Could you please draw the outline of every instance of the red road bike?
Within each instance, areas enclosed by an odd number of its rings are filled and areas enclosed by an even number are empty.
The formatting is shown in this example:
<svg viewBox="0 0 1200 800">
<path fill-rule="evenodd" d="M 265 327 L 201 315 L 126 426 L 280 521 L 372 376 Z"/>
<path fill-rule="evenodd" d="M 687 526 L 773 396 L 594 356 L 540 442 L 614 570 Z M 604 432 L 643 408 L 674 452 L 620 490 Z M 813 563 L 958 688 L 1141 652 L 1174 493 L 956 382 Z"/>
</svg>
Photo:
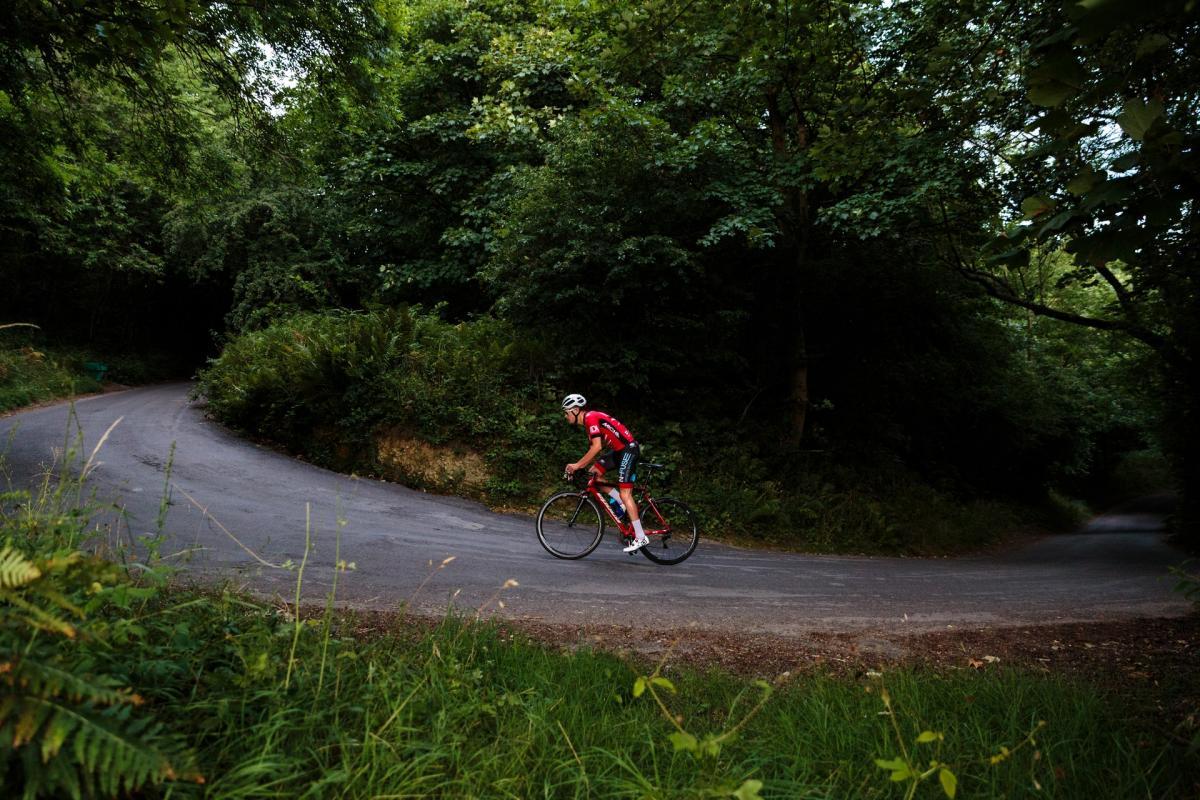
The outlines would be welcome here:
<svg viewBox="0 0 1200 800">
<path fill-rule="evenodd" d="M 599 480 L 593 473 L 585 486 L 574 491 L 564 491 L 551 496 L 542 506 L 537 516 L 536 525 L 539 541 L 550 554 L 563 559 L 578 559 L 588 555 L 599 545 L 608 522 L 616 526 L 623 547 L 634 542 L 634 530 L 623 513 L 619 518 L 603 493 L 616 485 Z M 638 485 L 635 491 L 643 529 L 650 542 L 638 551 L 655 563 L 668 565 L 681 563 L 695 551 L 699 538 L 695 514 L 681 501 L 671 498 L 656 499 L 651 496 L 648 479 L 646 485 Z M 650 473 L 662 468 L 661 464 L 644 463 L 638 465 L 638 470 Z"/>
</svg>

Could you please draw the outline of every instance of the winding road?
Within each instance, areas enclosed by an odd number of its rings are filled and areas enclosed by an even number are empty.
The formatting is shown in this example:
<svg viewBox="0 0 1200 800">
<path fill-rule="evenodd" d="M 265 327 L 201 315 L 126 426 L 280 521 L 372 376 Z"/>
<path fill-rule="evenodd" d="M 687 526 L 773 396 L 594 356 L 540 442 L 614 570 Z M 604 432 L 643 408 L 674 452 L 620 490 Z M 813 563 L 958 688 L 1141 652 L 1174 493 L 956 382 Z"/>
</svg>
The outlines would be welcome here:
<svg viewBox="0 0 1200 800">
<path fill-rule="evenodd" d="M 419 610 L 436 613 L 452 603 L 466 609 L 484 605 L 507 617 L 550 623 L 640 625 L 666 630 L 694 623 L 712 631 L 782 633 L 881 629 L 919 631 L 956 626 L 1020 625 L 1184 615 L 1191 608 L 1174 590 L 1168 569 L 1185 557 L 1164 542 L 1157 517 L 1103 517 L 1079 533 L 1048 537 L 1003 554 L 949 559 L 834 557 L 743 550 L 703 540 L 692 559 L 675 567 L 656 566 L 641 556 L 624 556 L 611 535 L 586 559 L 570 562 L 553 559 L 539 547 L 530 517 L 494 513 L 475 502 L 421 493 L 395 484 L 335 474 L 239 438 L 208 418 L 187 396 L 191 385 L 179 382 L 83 398 L 74 404 L 86 456 L 118 418 L 100 452 L 88 485 L 109 524 L 108 537 L 126 544 L 156 530 L 173 443 L 164 550 L 198 578 L 229 579 L 253 592 L 292 596 L 296 574 L 272 565 L 303 560 L 307 511 L 314 545 L 304 573 L 303 592 L 310 600 L 325 598 L 334 575 L 335 553 L 357 567 L 339 576 L 338 598 L 349 605 L 394 608 L 406 600 Z M 27 410 L 0 420 L 0 443 L 13 486 L 29 485 L 56 461 L 69 434 L 69 404 Z M 496 606 L 497 591 L 510 578 L 520 585 L 502 590 L 503 609 Z"/>
</svg>

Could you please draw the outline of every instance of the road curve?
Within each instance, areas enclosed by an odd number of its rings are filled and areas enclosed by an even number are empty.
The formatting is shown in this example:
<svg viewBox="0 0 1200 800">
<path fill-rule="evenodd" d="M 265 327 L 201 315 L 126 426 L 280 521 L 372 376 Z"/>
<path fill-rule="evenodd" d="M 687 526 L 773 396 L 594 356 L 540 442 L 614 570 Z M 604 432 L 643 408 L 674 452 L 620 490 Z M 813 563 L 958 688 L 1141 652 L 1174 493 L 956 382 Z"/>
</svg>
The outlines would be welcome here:
<svg viewBox="0 0 1200 800">
<path fill-rule="evenodd" d="M 164 552 L 174 553 L 187 570 L 204 578 L 224 577 L 252 591 L 292 596 L 296 573 L 263 565 L 302 560 L 308 507 L 315 544 L 304 575 L 304 595 L 317 600 L 329 591 L 339 530 L 341 558 L 357 565 L 339 578 L 338 598 L 355 606 L 394 607 L 406 600 L 425 611 L 486 605 L 498 614 L 553 623 L 640 625 L 659 630 L 694 624 L 716 631 L 789 634 L 834 630 L 918 631 L 955 626 L 1019 625 L 1183 615 L 1191 608 L 1174 591 L 1168 568 L 1184 559 L 1155 529 L 1131 530 L 1101 521 L 1092 532 L 1050 537 L 1005 554 L 953 559 L 838 557 L 750 551 L 704 541 L 692 559 L 675 567 L 656 566 L 644 558 L 624 556 L 611 535 L 586 559 L 571 562 L 554 559 L 539 547 L 530 517 L 494 513 L 472 501 L 431 495 L 394 484 L 339 475 L 235 437 L 187 399 L 190 385 L 181 382 L 89 397 L 74 404 L 87 454 L 115 420 L 121 419 L 104 444 L 89 484 L 97 501 L 111 504 L 109 537 L 126 543 L 156 529 L 168 458 L 175 444 Z M 52 464 L 68 433 L 68 404 L 24 411 L 0 420 L 0 442 L 6 442 L 7 468 L 13 485 L 27 485 Z M 503 610 L 491 604 L 499 587 L 510 578 L 520 585 L 503 591 Z M 441 569 L 430 569 L 452 555 L 456 559 Z"/>
</svg>

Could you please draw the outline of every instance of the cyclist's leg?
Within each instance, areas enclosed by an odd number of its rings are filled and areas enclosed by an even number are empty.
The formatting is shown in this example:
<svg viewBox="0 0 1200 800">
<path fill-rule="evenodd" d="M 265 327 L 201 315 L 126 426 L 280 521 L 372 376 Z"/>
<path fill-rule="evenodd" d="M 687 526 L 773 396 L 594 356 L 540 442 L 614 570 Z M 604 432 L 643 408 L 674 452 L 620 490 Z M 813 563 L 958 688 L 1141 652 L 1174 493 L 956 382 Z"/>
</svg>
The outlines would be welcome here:
<svg viewBox="0 0 1200 800">
<path fill-rule="evenodd" d="M 633 487 L 632 476 L 639 454 L 637 446 L 629 446 L 622 451 L 622 457 L 619 469 L 619 480 L 618 484 L 622 501 L 626 507 L 634 534 L 634 541 L 623 549 L 627 554 L 649 545 L 650 541 L 644 531 L 637 504 L 633 496 Z"/>
<path fill-rule="evenodd" d="M 611 451 L 599 457 L 592 465 L 591 471 L 599 477 L 603 477 L 605 473 L 615 469 L 619 466 L 618 454 Z M 614 488 L 608 488 L 607 493 L 614 501 L 621 502 L 621 496 L 618 490 Z"/>
<path fill-rule="evenodd" d="M 617 468 L 617 486 L 620 490 L 620 503 L 625 506 L 625 511 L 629 516 L 629 521 L 639 523 L 635 526 L 641 534 L 640 516 L 637 511 L 637 502 L 634 498 L 634 472 L 637 468 L 637 460 L 641 455 L 641 451 L 637 445 L 630 445 L 620 452 L 620 461 Z"/>
<path fill-rule="evenodd" d="M 601 477 L 607 472 L 616 469 L 619 463 L 618 454 L 610 450 L 598 457 L 589 469 Z"/>
</svg>

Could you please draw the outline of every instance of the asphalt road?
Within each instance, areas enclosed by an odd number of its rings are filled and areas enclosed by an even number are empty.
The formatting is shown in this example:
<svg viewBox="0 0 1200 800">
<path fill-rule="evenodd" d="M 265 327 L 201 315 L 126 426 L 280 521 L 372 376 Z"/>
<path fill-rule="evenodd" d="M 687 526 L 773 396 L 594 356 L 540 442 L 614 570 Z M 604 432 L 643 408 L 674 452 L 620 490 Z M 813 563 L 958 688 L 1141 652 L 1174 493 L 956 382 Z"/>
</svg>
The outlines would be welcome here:
<svg viewBox="0 0 1200 800">
<path fill-rule="evenodd" d="M 1185 558 L 1162 541 L 1158 516 L 1134 513 L 1098 519 L 1084 532 L 1045 538 L 1011 552 L 983 557 L 940 559 L 809 556 L 738 549 L 703 540 L 690 560 L 674 567 L 657 566 L 638 555 L 625 556 L 610 533 L 592 555 L 580 561 L 555 560 L 539 547 L 530 516 L 496 514 L 471 501 L 425 494 L 394 484 L 339 475 L 238 438 L 211 420 L 187 396 L 191 385 L 178 383 L 94 396 L 76 402 L 77 428 L 68 428 L 69 405 L 33 409 L 0 419 L 0 439 L 13 485 L 28 485 L 60 459 L 64 443 L 81 430 L 85 458 L 116 419 L 120 419 L 99 452 L 89 483 L 110 543 L 130 543 L 156 530 L 168 459 L 175 444 L 163 550 L 194 576 L 229 579 L 251 591 L 291 597 L 297 573 L 270 565 L 303 557 L 307 516 L 315 544 L 304 573 L 303 594 L 313 600 L 328 594 L 340 537 L 340 558 L 357 566 L 339 577 L 338 598 L 348 604 L 392 608 L 406 601 L 424 611 L 485 606 L 490 613 L 554 623 L 642 625 L 661 630 L 695 623 L 713 631 L 795 633 L 823 630 L 926 630 L 951 626 L 1014 625 L 1183 615 L 1190 606 L 1174 593 L 1168 568 Z M 510 578 L 520 585 L 495 594 Z"/>
</svg>

